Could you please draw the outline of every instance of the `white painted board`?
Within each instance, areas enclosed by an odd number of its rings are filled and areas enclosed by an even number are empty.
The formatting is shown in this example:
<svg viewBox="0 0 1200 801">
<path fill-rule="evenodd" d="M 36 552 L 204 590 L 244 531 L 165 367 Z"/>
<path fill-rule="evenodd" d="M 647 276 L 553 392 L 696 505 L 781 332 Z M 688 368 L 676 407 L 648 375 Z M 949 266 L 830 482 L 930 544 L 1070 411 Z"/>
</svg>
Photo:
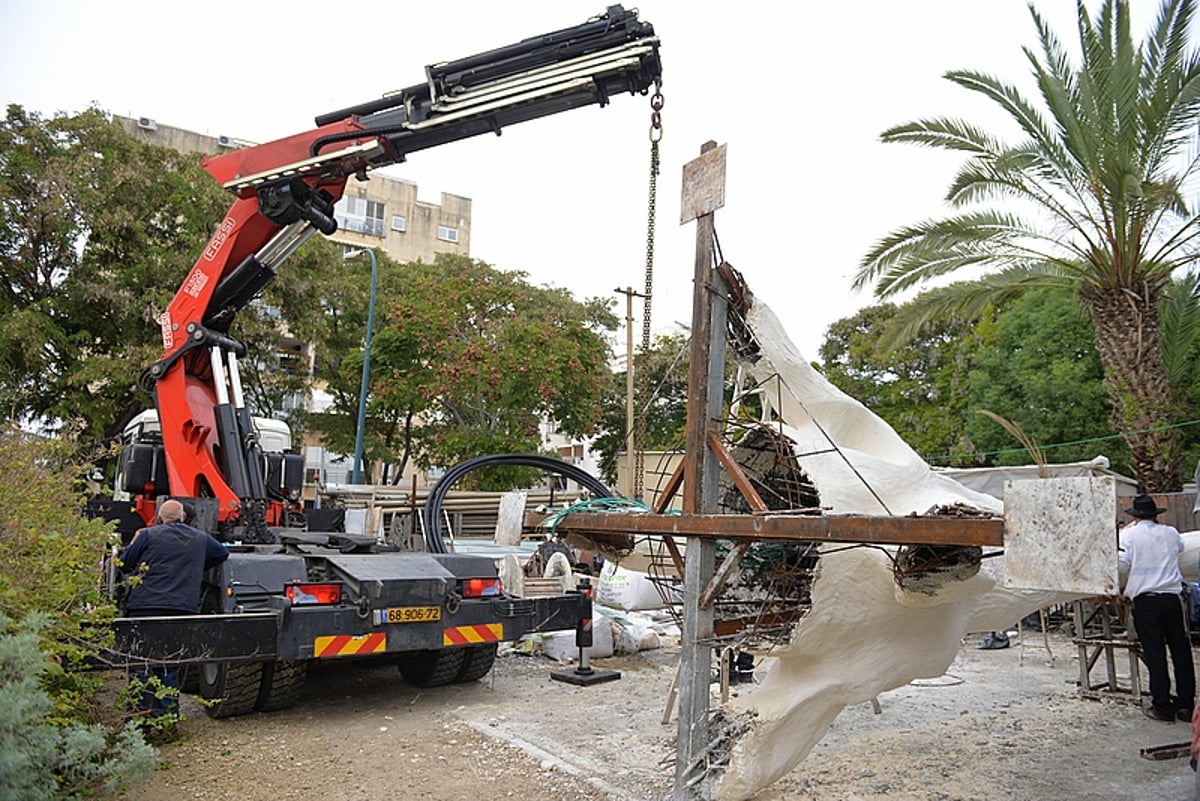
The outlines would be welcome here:
<svg viewBox="0 0 1200 801">
<path fill-rule="evenodd" d="M 1116 511 L 1116 484 L 1111 476 L 1020 480 L 1006 482 L 1004 499 L 1006 587 L 1070 592 L 1086 595 L 1114 595 L 1118 593 Z"/>
</svg>

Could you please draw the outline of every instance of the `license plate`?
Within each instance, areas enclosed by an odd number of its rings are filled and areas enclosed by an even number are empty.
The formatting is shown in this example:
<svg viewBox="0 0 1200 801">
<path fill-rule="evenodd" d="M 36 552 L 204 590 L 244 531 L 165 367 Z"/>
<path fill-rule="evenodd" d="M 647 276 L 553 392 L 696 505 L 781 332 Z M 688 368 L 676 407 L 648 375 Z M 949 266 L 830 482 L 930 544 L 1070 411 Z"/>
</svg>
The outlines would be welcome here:
<svg viewBox="0 0 1200 801">
<path fill-rule="evenodd" d="M 431 622 L 441 620 L 441 606 L 412 606 L 410 607 L 396 607 L 376 610 L 376 624 L 392 624 L 422 622 Z"/>
</svg>

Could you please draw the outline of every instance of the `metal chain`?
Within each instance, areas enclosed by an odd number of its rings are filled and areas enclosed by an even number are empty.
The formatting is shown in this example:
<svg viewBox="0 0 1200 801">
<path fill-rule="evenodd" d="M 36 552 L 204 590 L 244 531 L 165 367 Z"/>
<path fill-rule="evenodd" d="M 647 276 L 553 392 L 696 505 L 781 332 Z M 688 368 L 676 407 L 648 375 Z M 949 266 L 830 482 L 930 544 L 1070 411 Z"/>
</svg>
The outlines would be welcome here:
<svg viewBox="0 0 1200 801">
<path fill-rule="evenodd" d="M 651 342 L 651 319 L 657 188 L 657 179 L 660 169 L 659 143 L 663 134 L 661 116 L 664 101 L 660 85 L 656 85 L 656 91 L 651 98 L 650 155 L 647 220 L 644 300 L 642 327 L 642 367 L 638 376 L 638 396 L 642 402 L 636 417 L 633 445 L 635 452 L 635 465 L 632 480 L 633 500 L 644 501 L 644 459 L 649 386 L 648 365 Z M 633 369 L 631 364 L 626 369 Z"/>
</svg>

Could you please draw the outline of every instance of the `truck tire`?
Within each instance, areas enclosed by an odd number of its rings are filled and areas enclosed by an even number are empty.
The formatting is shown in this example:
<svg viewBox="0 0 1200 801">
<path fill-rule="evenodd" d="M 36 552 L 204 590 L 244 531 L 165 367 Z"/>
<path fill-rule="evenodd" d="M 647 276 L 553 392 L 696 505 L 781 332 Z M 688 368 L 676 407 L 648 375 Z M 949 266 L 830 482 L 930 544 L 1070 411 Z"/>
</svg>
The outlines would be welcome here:
<svg viewBox="0 0 1200 801">
<path fill-rule="evenodd" d="M 466 653 L 462 667 L 454 680 L 457 683 L 465 683 L 475 681 L 482 678 L 492 669 L 498 650 L 498 643 L 470 646 L 463 649 Z"/>
<path fill-rule="evenodd" d="M 244 715 L 254 711 L 258 703 L 263 678 L 263 661 L 248 662 L 204 662 L 198 667 L 199 691 L 201 698 L 213 703 L 205 704 L 205 712 L 211 718 L 217 719 Z"/>
<path fill-rule="evenodd" d="M 263 663 L 263 675 L 256 710 L 264 712 L 284 709 L 294 705 L 298 699 L 305 680 L 308 662 L 304 660 L 281 660 Z"/>
<path fill-rule="evenodd" d="M 462 647 L 444 649 L 424 650 L 400 654 L 399 670 L 406 681 L 416 687 L 429 688 L 447 685 L 455 681 L 465 663 L 467 649 Z"/>
</svg>

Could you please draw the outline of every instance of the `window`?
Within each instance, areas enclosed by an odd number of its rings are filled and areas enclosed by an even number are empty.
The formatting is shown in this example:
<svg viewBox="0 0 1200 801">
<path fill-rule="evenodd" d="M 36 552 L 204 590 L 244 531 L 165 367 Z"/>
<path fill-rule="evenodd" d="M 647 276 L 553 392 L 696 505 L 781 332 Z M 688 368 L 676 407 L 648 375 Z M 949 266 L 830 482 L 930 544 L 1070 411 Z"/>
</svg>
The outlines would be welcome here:
<svg viewBox="0 0 1200 801">
<path fill-rule="evenodd" d="M 335 217 L 340 227 L 346 230 L 379 237 L 384 236 L 384 225 L 385 205 L 380 202 L 357 197 L 344 197 L 335 205 Z"/>
<path fill-rule="evenodd" d="M 457 229 L 452 227 L 439 225 L 437 231 L 437 235 L 438 239 L 450 242 L 457 243 L 459 239 Z"/>
<path fill-rule="evenodd" d="M 403 232 L 406 231 L 406 220 L 404 216 L 398 215 L 392 215 L 391 222 L 391 227 L 393 231 Z"/>
</svg>

